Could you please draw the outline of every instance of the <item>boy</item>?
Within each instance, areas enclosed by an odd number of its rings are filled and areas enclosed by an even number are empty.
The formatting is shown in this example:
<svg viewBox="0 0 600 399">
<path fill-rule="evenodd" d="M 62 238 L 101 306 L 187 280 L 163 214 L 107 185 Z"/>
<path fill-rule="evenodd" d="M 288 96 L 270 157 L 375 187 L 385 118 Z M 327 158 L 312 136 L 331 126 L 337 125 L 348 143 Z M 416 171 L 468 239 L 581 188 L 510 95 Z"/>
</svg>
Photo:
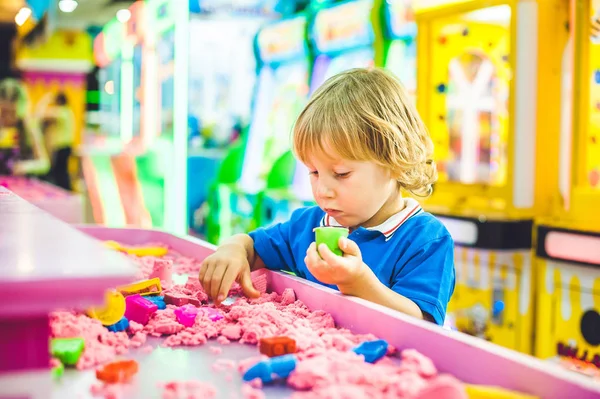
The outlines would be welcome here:
<svg viewBox="0 0 600 399">
<path fill-rule="evenodd" d="M 401 197 L 401 188 L 423 197 L 429 195 L 437 174 L 432 157 L 433 145 L 425 127 L 402 85 L 387 72 L 377 69 L 353 69 L 330 78 L 314 94 L 296 122 L 293 134 L 293 145 L 296 156 L 309 168 L 313 194 L 318 206 L 296 210 L 288 222 L 231 237 L 202 263 L 199 278 L 207 293 L 219 303 L 225 298 L 233 282 L 237 280 L 250 298 L 258 295 L 251 282 L 250 272 L 262 268 L 291 271 L 300 277 L 338 289 L 341 293 L 359 297 L 420 318 L 443 325 L 446 308 L 454 289 L 455 281 L 453 241 L 445 227 L 432 215 L 423 211 L 415 199 Z M 344 256 L 336 256 L 323 243 L 318 249 L 314 241 L 313 228 L 324 225 L 349 227 L 350 235 L 338 242 Z"/>
</svg>

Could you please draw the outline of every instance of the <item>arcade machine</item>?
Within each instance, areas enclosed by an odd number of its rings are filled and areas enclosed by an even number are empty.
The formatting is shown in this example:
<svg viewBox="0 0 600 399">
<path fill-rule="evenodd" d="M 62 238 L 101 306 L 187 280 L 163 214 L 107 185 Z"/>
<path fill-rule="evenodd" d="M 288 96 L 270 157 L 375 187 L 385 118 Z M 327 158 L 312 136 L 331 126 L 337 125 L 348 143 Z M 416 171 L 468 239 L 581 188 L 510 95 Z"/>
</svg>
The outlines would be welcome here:
<svg viewBox="0 0 600 399">
<path fill-rule="evenodd" d="M 600 373 L 600 248 L 600 215 L 597 210 L 600 199 L 600 110 L 600 42 L 597 29 L 600 12 L 600 1 L 596 0 L 571 1 L 574 22 L 572 27 L 568 57 L 572 68 L 568 67 L 565 75 L 571 77 L 573 91 L 569 93 L 567 84 L 565 97 L 572 105 L 572 115 L 566 115 L 570 122 L 570 129 L 566 130 L 567 146 L 571 151 L 566 157 L 567 190 L 562 192 L 561 203 L 552 217 L 541 220 L 536 228 L 537 236 L 536 258 L 537 278 L 537 313 L 535 355 L 544 358 L 562 358 L 563 364 L 584 373 L 598 377 Z M 590 38 L 590 20 L 593 27 Z"/>
<path fill-rule="evenodd" d="M 413 0 L 395 0 L 384 2 L 383 8 L 384 32 L 385 41 L 384 44 L 384 67 L 389 70 L 397 76 L 407 90 L 411 98 L 416 102 L 416 91 L 417 87 L 416 68 L 416 36 L 417 32 L 413 4 Z"/>
<path fill-rule="evenodd" d="M 235 146 L 225 158 L 218 176 L 218 182 L 209 194 L 207 220 L 207 237 L 210 242 L 217 243 L 221 237 L 226 237 L 239 232 L 248 232 L 255 226 L 254 213 L 258 195 L 265 187 L 268 176 L 274 164 L 290 147 L 290 135 L 294 121 L 307 101 L 309 88 L 308 84 L 310 65 L 308 46 L 306 40 L 307 18 L 306 14 L 298 14 L 278 21 L 270 23 L 261 28 L 256 37 L 256 54 L 259 64 L 258 78 L 251 121 L 247 136 Z"/>
<path fill-rule="evenodd" d="M 173 2 L 162 0 L 154 0 L 147 3 L 152 21 L 152 46 L 156 52 L 157 84 L 146 88 L 152 93 L 149 101 L 155 111 L 157 128 L 156 139 L 162 148 L 171 148 L 172 162 L 163 161 L 165 180 L 165 211 L 168 225 L 180 234 L 187 234 L 190 226 L 195 231 L 194 212 L 206 199 L 209 186 L 214 180 L 226 149 L 235 137 L 233 133 L 240 122 L 248 120 L 256 70 L 252 39 L 262 23 L 272 17 L 273 10 L 264 6 L 264 1 L 258 1 L 241 11 L 221 4 L 190 3 L 189 8 L 183 11 L 176 8 Z M 214 35 L 216 31 L 228 33 L 223 35 Z M 182 199 L 186 199 L 185 208 L 181 203 Z M 233 58 L 239 62 L 232 63 Z"/>
<path fill-rule="evenodd" d="M 81 158 L 82 170 L 88 195 L 94 222 L 109 226 L 125 226 L 125 216 L 112 163 L 112 157 L 122 152 L 124 145 L 128 138 L 123 136 L 121 126 L 121 92 L 122 68 L 121 47 L 125 34 L 125 26 L 115 18 L 108 23 L 96 37 L 94 41 L 94 56 L 96 64 L 100 68 L 98 74 L 100 93 L 100 109 L 99 126 L 97 130 L 89 130 L 83 135 L 82 142 L 77 150 Z"/>
<path fill-rule="evenodd" d="M 560 69 L 561 53 L 558 45 L 563 38 L 555 27 L 557 20 L 565 21 L 566 7 L 560 7 L 560 1 L 539 1 L 493 2 L 476 0 L 456 5 L 448 5 L 417 13 L 418 31 L 418 82 L 417 105 L 434 141 L 439 178 L 431 197 L 424 201 L 424 207 L 439 217 L 453 236 L 456 246 L 457 286 L 449 307 L 449 318 L 454 320 L 458 329 L 513 349 L 528 353 L 532 351 L 533 297 L 532 259 L 531 255 L 533 216 L 548 211 L 548 176 L 557 173 L 552 155 L 559 133 L 559 112 L 551 113 L 560 104 L 559 91 L 560 79 L 552 72 Z"/>
<path fill-rule="evenodd" d="M 345 70 L 361 67 L 372 67 L 375 63 L 375 34 L 372 22 L 374 0 L 352 0 L 346 2 L 327 5 L 315 14 L 310 25 L 309 36 L 315 60 L 313 66 L 310 87 L 310 93 L 314 92 L 325 80 Z M 256 212 L 256 225 L 264 226 L 288 220 L 294 210 L 303 206 L 314 205 L 308 171 L 304 165 L 295 159 L 292 151 L 288 150 L 277 160 L 269 173 L 265 191 L 259 194 Z"/>
</svg>

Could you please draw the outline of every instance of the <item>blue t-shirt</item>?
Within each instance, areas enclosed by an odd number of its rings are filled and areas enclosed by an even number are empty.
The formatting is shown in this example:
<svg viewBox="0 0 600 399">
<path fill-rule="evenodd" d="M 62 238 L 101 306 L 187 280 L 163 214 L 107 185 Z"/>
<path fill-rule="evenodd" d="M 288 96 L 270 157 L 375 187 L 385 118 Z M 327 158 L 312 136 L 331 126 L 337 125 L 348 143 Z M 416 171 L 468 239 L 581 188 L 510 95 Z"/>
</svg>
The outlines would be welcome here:
<svg viewBox="0 0 600 399">
<path fill-rule="evenodd" d="M 364 263 L 370 267 L 381 282 L 394 291 L 410 299 L 418 305 L 421 311 L 431 316 L 439 326 L 443 324 L 447 306 L 455 287 L 454 250 L 453 240 L 443 224 L 431 214 L 424 212 L 415 200 L 408 198 L 404 209 L 379 226 L 368 228 L 358 228 L 348 236 L 359 245 Z M 315 240 L 313 229 L 319 226 L 340 226 L 337 222 L 318 207 L 308 207 L 294 211 L 289 221 L 253 231 L 250 235 L 254 241 L 254 248 L 268 269 L 290 271 L 301 277 L 314 282 L 320 283 L 310 272 L 304 262 L 308 247 Z M 328 286 L 337 290 L 337 286 Z"/>
</svg>

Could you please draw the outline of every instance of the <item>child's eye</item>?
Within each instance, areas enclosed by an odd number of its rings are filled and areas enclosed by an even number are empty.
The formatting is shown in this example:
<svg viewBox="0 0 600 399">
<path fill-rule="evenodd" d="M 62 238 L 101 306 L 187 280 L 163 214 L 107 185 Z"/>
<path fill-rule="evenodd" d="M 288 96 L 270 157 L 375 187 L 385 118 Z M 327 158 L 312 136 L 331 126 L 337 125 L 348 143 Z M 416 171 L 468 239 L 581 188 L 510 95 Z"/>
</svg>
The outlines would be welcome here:
<svg viewBox="0 0 600 399">
<path fill-rule="evenodd" d="M 344 178 L 349 176 L 350 172 L 346 172 L 344 173 L 336 173 L 335 176 L 337 178 Z"/>
<path fill-rule="evenodd" d="M 317 176 L 318 175 L 318 171 L 311 171 L 310 170 L 309 175 L 313 175 Z"/>
</svg>

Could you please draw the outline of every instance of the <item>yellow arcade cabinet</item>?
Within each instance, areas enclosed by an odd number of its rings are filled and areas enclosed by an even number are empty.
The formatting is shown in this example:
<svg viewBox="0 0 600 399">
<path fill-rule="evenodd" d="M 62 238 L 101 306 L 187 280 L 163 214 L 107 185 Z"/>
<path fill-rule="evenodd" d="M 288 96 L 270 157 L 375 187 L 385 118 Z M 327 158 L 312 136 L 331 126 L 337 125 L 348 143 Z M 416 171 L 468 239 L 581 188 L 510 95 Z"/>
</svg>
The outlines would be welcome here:
<svg viewBox="0 0 600 399">
<path fill-rule="evenodd" d="M 500 345 L 527 353 L 532 351 L 533 300 L 532 251 L 533 216 L 550 211 L 546 199 L 550 188 L 547 182 L 558 173 L 551 153 L 558 153 L 557 144 L 559 134 L 560 78 L 558 73 L 562 52 L 556 44 L 567 39 L 555 25 L 569 14 L 563 0 L 474 0 L 417 12 L 417 106 L 432 136 L 439 176 L 432 195 L 423 201 L 425 209 L 437 215 L 448 228 L 455 242 L 456 289 L 448 309 L 448 322 L 461 331 L 484 338 Z"/>
<path fill-rule="evenodd" d="M 600 33 L 599 28 L 600 0 L 572 0 L 573 19 L 569 50 L 565 55 L 565 94 L 566 104 L 563 115 L 567 129 L 563 129 L 561 152 L 560 198 L 553 216 L 539 221 L 537 228 L 536 263 L 537 275 L 537 306 L 535 355 L 544 358 L 560 359 L 571 367 L 585 373 L 598 376 L 600 372 L 600 209 L 600 119 Z"/>
</svg>

